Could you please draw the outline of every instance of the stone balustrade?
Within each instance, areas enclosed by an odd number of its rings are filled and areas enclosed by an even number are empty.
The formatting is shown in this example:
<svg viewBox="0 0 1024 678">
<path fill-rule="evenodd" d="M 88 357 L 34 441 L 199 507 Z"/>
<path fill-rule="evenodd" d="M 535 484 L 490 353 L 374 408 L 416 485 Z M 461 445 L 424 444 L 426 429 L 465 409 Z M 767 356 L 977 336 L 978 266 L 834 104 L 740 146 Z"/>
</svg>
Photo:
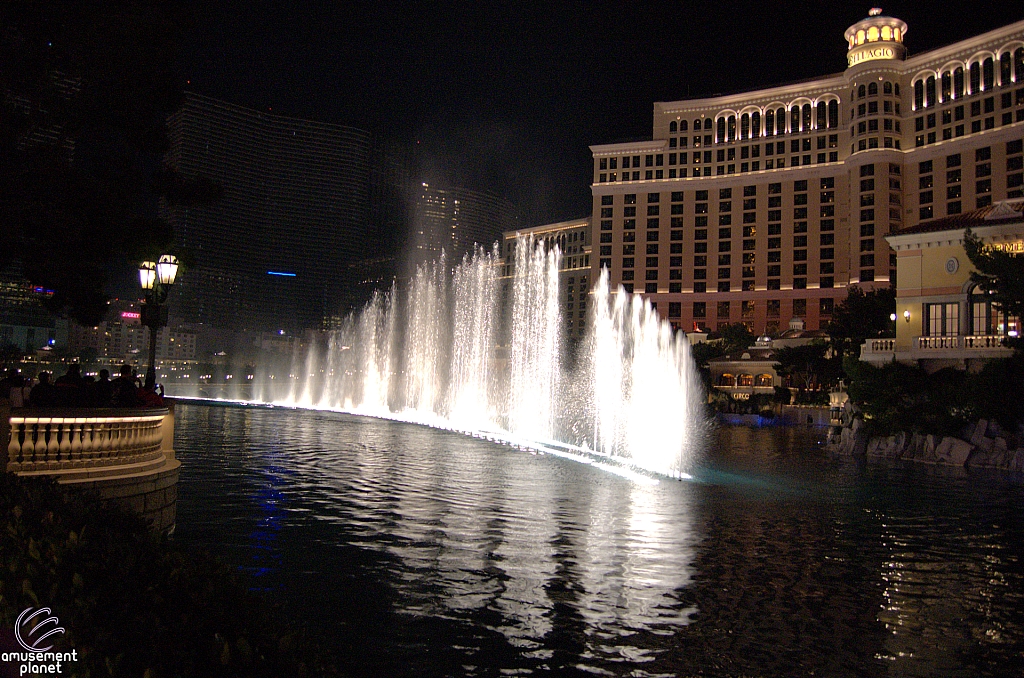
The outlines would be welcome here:
<svg viewBox="0 0 1024 678">
<path fill-rule="evenodd" d="M 919 350 L 939 350 L 956 349 L 960 348 L 960 341 L 961 337 L 954 335 L 949 336 L 922 336 L 915 339 L 916 348 Z"/>
<path fill-rule="evenodd" d="M 129 409 L 61 409 L 11 408 L 6 400 L 0 400 L 0 468 L 20 476 L 53 478 L 62 485 L 89 493 L 103 501 L 119 503 L 137 512 L 150 522 L 154 530 L 167 533 L 173 530 L 176 512 L 176 490 L 180 464 L 175 458 L 173 446 L 174 423 L 173 402 L 166 408 Z"/>
<path fill-rule="evenodd" d="M 871 339 L 867 340 L 862 348 L 862 353 L 892 353 L 895 349 L 895 339 L 891 338 L 887 339 Z"/>
<path fill-rule="evenodd" d="M 969 335 L 963 337 L 964 348 L 971 350 L 1003 348 L 1003 343 L 1004 337 L 999 335 Z"/>
<path fill-rule="evenodd" d="M 151 410 L 64 410 L 60 411 L 19 409 L 12 411 L 10 418 L 10 438 L 7 448 L 7 470 L 12 472 L 55 471 L 128 464 L 154 459 L 160 456 L 163 439 L 162 425 L 168 413 L 167 409 Z"/>
</svg>

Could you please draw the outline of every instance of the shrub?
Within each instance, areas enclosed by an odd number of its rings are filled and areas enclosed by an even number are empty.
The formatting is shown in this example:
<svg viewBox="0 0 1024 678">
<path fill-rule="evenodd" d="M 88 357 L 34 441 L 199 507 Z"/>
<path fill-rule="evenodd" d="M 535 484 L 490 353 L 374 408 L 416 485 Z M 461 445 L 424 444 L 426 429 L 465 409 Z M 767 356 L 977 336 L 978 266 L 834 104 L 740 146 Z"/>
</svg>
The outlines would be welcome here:
<svg viewBox="0 0 1024 678">
<path fill-rule="evenodd" d="M 334 672 L 301 631 L 287 626 L 268 603 L 248 592 L 238 573 L 207 554 L 184 552 L 153 536 L 139 517 L 128 512 L 86 501 L 48 481 L 26 480 L 0 472 L 0 626 L 11 629 L 19 613 L 27 607 L 49 606 L 67 630 L 54 651 L 76 649 L 79 659 L 69 676 L 235 676 L 330 675 Z"/>
</svg>

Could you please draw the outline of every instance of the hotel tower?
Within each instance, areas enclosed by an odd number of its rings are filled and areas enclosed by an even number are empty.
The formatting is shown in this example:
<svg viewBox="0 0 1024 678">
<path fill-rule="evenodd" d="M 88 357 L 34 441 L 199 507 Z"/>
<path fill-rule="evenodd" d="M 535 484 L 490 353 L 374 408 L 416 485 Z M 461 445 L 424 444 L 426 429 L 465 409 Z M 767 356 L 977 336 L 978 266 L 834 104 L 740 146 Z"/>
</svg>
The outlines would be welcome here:
<svg viewBox="0 0 1024 678">
<path fill-rule="evenodd" d="M 593 146 L 593 231 L 592 278 L 607 267 L 613 284 L 644 296 L 677 327 L 712 329 L 741 321 L 757 334 L 785 329 L 793 318 L 801 318 L 809 330 L 823 327 L 852 284 L 868 290 L 894 283 L 895 257 L 885 237 L 920 222 L 969 211 L 1022 194 L 1022 139 L 1024 135 L 1024 20 L 934 51 L 908 57 L 904 44 L 908 25 L 873 8 L 869 16 L 846 29 L 848 51 L 845 71 L 819 79 L 725 96 L 654 103 L 653 137 L 648 141 Z"/>
</svg>

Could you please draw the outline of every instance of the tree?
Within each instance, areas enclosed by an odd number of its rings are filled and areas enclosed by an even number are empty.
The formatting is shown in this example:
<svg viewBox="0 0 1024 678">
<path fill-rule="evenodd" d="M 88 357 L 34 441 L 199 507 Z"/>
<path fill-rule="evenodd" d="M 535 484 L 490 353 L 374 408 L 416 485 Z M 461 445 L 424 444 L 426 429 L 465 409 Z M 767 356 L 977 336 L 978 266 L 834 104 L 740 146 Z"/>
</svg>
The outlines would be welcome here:
<svg viewBox="0 0 1024 678">
<path fill-rule="evenodd" d="M 971 230 L 967 229 L 964 234 L 964 249 L 976 271 L 972 272 L 971 279 L 983 291 L 988 293 L 988 299 L 992 301 L 998 310 L 1018 318 L 1024 317 L 1024 257 L 986 246 Z M 1006 343 L 1017 351 L 1024 351 L 1024 337 L 1007 337 Z"/>
<path fill-rule="evenodd" d="M 173 201 L 188 200 L 194 186 L 203 200 L 211 198 L 208 180 L 196 183 L 160 166 L 160 159 L 167 149 L 166 118 L 182 100 L 182 84 L 176 72 L 178 32 L 161 3 L 143 0 L 16 2 L 0 3 L 0 93 L 4 102 L 0 115 L 0 269 L 15 264 L 32 283 L 55 291 L 46 303 L 53 312 L 64 312 L 84 324 L 94 325 L 105 314 L 109 270 L 159 253 L 172 243 L 171 227 L 153 216 L 158 196 Z"/>
<path fill-rule="evenodd" d="M 792 385 L 803 390 L 833 382 L 839 379 L 840 366 L 831 347 L 825 343 L 819 341 L 804 345 L 781 348 L 775 351 L 774 357 L 777 363 L 776 372 L 781 376 L 789 378 Z"/>
<path fill-rule="evenodd" d="M 747 348 L 754 343 L 755 337 L 743 323 L 736 323 L 725 326 L 710 336 L 712 339 L 717 338 L 721 339 L 721 344 L 725 353 L 729 353 Z"/>
<path fill-rule="evenodd" d="M 847 298 L 834 309 L 832 319 L 827 328 L 833 347 L 842 356 L 849 355 L 858 356 L 861 344 L 868 338 L 895 337 L 895 327 L 891 317 L 896 311 L 895 293 L 892 287 L 877 289 L 866 292 L 858 286 L 850 286 Z"/>
</svg>

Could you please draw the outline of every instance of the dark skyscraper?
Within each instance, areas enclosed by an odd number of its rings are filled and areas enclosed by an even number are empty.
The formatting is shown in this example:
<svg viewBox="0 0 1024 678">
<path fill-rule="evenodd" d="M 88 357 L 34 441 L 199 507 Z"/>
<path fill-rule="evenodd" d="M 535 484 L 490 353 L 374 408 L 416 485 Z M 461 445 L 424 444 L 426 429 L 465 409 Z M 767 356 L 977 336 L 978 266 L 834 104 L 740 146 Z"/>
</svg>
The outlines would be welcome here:
<svg viewBox="0 0 1024 678">
<path fill-rule="evenodd" d="M 205 176 L 219 183 L 224 192 L 220 201 L 210 206 L 163 208 L 162 213 L 174 227 L 177 240 L 189 266 L 176 288 L 173 310 L 185 320 L 235 329 L 301 329 L 321 326 L 324 318 L 359 302 L 353 263 L 375 255 L 369 211 L 371 142 L 369 133 L 355 128 L 267 114 L 188 92 L 182 108 L 169 119 L 170 149 L 166 160 L 186 176 Z"/>
</svg>

